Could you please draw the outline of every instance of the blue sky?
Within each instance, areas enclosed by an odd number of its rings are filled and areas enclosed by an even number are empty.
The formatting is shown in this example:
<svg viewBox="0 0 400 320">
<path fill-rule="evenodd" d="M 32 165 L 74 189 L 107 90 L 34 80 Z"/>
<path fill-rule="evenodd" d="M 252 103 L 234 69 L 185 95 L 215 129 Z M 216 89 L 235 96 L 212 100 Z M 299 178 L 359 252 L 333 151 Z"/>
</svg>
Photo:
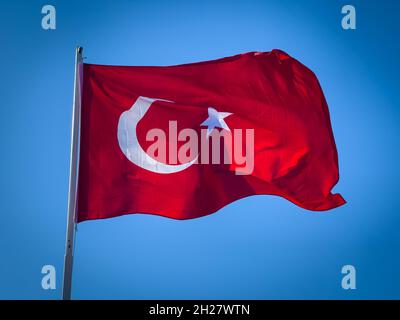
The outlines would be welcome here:
<svg viewBox="0 0 400 320">
<path fill-rule="evenodd" d="M 151 215 L 130 215 L 112 219 L 81 223 L 78 228 L 73 281 L 73 299 L 197 298 L 308 299 L 400 298 L 399 182 L 399 62 L 399 4 L 394 1 L 351 1 L 357 11 L 357 29 L 344 31 L 341 27 L 343 1 L 164 1 L 17 1 L 1 3 L 0 20 L 2 75 L 0 79 L 1 198 L 0 253 L 0 299 L 60 299 L 66 222 L 70 129 L 75 46 L 82 45 L 87 62 L 120 65 L 169 65 L 213 59 L 249 51 L 268 51 L 278 47 L 301 61 L 317 74 L 329 105 L 339 156 L 341 179 L 335 190 L 344 196 L 348 204 L 332 211 L 319 213 L 306 211 L 283 199 L 271 196 L 255 196 L 232 203 L 215 214 L 195 220 L 177 221 Z M 341 267 L 347 264 L 355 265 L 357 272 L 357 290 L 348 291 L 341 289 Z M 41 267 L 47 264 L 55 265 L 57 272 L 57 289 L 46 291 L 41 288 Z M 57 29 L 45 31 L 41 27 L 41 9 L 44 4 L 53 4 L 57 11 Z"/>
</svg>

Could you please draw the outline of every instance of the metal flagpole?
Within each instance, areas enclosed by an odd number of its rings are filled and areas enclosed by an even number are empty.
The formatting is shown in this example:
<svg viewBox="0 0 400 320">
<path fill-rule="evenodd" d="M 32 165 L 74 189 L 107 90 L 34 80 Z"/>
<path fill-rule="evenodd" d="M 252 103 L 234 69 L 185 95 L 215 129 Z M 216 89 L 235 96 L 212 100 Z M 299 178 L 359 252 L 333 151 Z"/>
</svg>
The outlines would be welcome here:
<svg viewBox="0 0 400 320">
<path fill-rule="evenodd" d="M 82 54 L 83 50 L 82 46 L 76 48 L 75 67 L 74 94 L 73 105 L 71 135 L 70 160 L 69 190 L 68 199 L 68 214 L 66 236 L 66 241 L 64 261 L 64 267 L 62 293 L 63 300 L 71 300 L 71 294 L 73 261 L 74 240 L 76 223 L 77 195 L 77 185 L 79 154 L 80 130 L 81 106 L 82 70 L 83 64 Z"/>
</svg>

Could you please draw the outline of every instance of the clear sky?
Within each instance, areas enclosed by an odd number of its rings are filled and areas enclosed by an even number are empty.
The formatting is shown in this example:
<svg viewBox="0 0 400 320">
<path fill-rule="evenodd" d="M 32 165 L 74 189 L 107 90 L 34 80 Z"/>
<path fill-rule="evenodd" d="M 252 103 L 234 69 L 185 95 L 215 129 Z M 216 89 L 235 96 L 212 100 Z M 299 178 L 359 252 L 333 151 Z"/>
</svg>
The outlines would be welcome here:
<svg viewBox="0 0 400 320">
<path fill-rule="evenodd" d="M 341 9 L 348 1 L 291 1 L 287 0 L 241 1 L 27 1 L 1 1 L 0 20 L 1 51 L 0 104 L 1 173 L 0 188 L 0 298 L 60 299 L 67 207 L 70 128 L 75 46 L 82 45 L 87 62 L 120 65 L 171 65 L 213 59 L 249 51 L 269 51 L 274 48 L 282 49 L 312 69 L 318 76 L 330 107 L 331 119 L 339 155 L 341 179 L 334 191 L 341 193 L 349 203 L 333 211 L 316 213 L 304 210 L 281 198 L 270 196 L 255 196 L 232 203 L 215 214 L 195 220 L 177 221 L 150 215 L 129 215 L 108 220 L 84 222 L 78 226 L 73 283 L 73 299 L 105 298 L 182 298 L 250 298 L 254 299 L 297 298 L 400 298 L 400 272 L 399 135 L 399 24 L 400 6 L 398 1 L 349 1 L 357 9 L 357 30 L 341 29 Z M 46 291 L 41 288 L 41 267 L 47 264 L 55 265 L 57 272 L 57 289 Z M 357 290 L 341 289 L 341 267 L 347 264 L 355 265 L 357 272 Z M 56 30 L 43 30 L 41 9 L 44 4 L 54 4 L 57 15 Z"/>
</svg>

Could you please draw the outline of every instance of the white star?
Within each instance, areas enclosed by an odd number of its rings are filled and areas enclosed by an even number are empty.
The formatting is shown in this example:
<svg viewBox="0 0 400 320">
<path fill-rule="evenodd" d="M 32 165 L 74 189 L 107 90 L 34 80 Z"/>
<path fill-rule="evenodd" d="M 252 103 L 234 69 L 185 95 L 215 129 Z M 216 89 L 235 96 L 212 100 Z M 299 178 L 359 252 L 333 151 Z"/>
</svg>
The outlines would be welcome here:
<svg viewBox="0 0 400 320">
<path fill-rule="evenodd" d="M 201 126 L 207 126 L 207 136 L 209 136 L 213 129 L 217 127 L 220 128 L 230 131 L 230 129 L 224 120 L 224 118 L 225 118 L 232 114 L 233 113 L 225 112 L 219 112 L 210 106 L 208 109 L 208 117 L 202 124 L 201 122 Z"/>
</svg>

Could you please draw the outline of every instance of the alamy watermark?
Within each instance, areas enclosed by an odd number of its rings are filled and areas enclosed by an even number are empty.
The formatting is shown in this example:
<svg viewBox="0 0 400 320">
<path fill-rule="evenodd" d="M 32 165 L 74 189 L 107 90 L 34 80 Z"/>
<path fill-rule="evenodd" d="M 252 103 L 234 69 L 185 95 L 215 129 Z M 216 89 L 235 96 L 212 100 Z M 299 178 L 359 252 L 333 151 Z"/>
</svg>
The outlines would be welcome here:
<svg viewBox="0 0 400 320">
<path fill-rule="evenodd" d="M 208 107 L 208 117 L 193 128 L 186 128 L 179 130 L 177 120 L 169 120 L 167 132 L 160 128 L 153 128 L 147 131 L 145 138 L 150 145 L 144 150 L 138 140 L 136 129 L 138 123 L 144 116 L 155 101 L 173 103 L 175 102 L 144 97 L 139 97 L 130 109 L 121 114 L 118 125 L 118 141 L 121 150 L 130 161 L 143 169 L 160 174 L 170 174 L 185 170 L 194 165 L 203 164 L 220 164 L 229 165 L 229 170 L 233 171 L 238 175 L 249 175 L 253 173 L 254 167 L 254 150 L 255 130 L 251 128 L 233 128 L 234 122 L 231 123 L 232 128 L 227 124 L 226 119 L 235 116 L 231 113 L 218 111 L 213 107 Z"/>
<path fill-rule="evenodd" d="M 344 15 L 341 22 L 342 28 L 345 30 L 355 30 L 356 28 L 356 10 L 354 6 L 352 5 L 346 5 L 342 7 L 341 13 L 344 14 Z"/>
<path fill-rule="evenodd" d="M 159 162 L 165 163 L 169 158 L 169 164 L 187 163 L 198 164 L 223 164 L 232 165 L 234 170 L 237 175 L 248 175 L 252 173 L 254 168 L 254 129 L 244 129 L 223 130 L 214 129 L 210 131 L 204 128 L 200 130 L 200 134 L 195 129 L 187 128 L 177 131 L 177 121 L 169 121 L 168 140 L 167 133 L 163 130 L 158 128 L 154 128 L 148 131 L 146 135 L 146 141 L 153 142 L 147 149 L 146 153 Z M 185 142 L 178 149 L 178 142 Z"/>
<path fill-rule="evenodd" d="M 355 290 L 356 288 L 356 268 L 352 265 L 346 265 L 344 266 L 343 266 L 341 271 L 344 275 L 341 282 L 342 289 L 347 290 L 352 289 L 350 290 Z"/>
<path fill-rule="evenodd" d="M 52 265 L 44 265 L 42 268 L 41 273 L 44 274 L 44 275 L 41 282 L 42 289 L 47 290 L 55 290 L 56 288 L 56 270 L 54 266 Z"/>
<path fill-rule="evenodd" d="M 54 6 L 52 5 L 44 5 L 42 8 L 41 13 L 44 14 L 41 21 L 41 25 L 44 30 L 55 30 L 56 28 L 56 10 Z"/>
</svg>

